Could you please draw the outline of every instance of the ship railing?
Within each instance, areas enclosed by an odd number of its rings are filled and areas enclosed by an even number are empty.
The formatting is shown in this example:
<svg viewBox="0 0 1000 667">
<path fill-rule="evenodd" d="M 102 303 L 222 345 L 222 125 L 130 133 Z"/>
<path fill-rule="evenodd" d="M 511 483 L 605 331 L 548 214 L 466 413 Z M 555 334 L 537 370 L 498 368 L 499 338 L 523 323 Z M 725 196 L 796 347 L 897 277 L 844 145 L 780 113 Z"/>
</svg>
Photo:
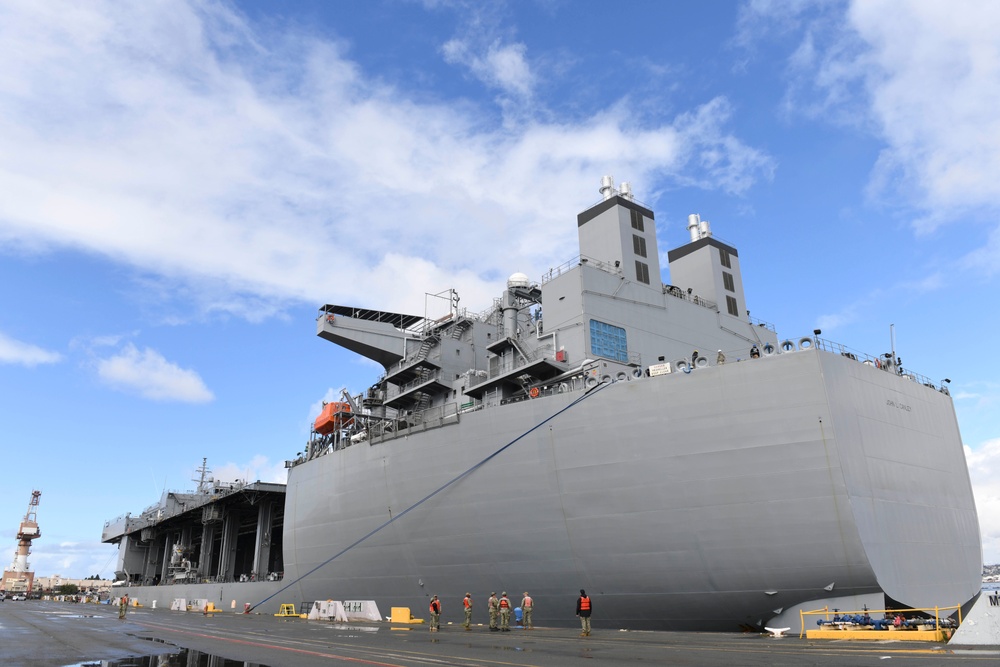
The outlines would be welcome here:
<svg viewBox="0 0 1000 667">
<path fill-rule="evenodd" d="M 422 320 L 422 324 L 419 328 L 419 332 L 422 337 L 432 333 L 438 332 L 443 328 L 457 323 L 469 317 L 467 309 L 463 307 L 438 318 L 434 319 L 426 319 Z"/>
<path fill-rule="evenodd" d="M 442 370 L 438 369 L 419 374 L 416 378 L 405 384 L 401 385 L 394 391 L 390 388 L 387 390 L 386 399 L 390 400 L 402 394 L 406 393 L 415 387 L 430 381 L 435 380 L 440 378 L 442 374 Z"/>
<path fill-rule="evenodd" d="M 533 397 L 527 394 L 520 394 L 500 400 L 495 401 L 497 405 L 503 405 L 552 396 L 559 394 L 581 391 L 586 388 L 586 374 L 582 373 L 581 374 L 546 384 L 536 385 L 531 389 L 538 389 L 538 395 Z"/>
<path fill-rule="evenodd" d="M 776 333 L 776 327 L 771 323 L 748 315 L 749 322 L 754 326 L 768 329 L 772 332 Z"/>
<path fill-rule="evenodd" d="M 801 628 L 799 638 L 805 637 L 807 617 L 813 622 L 813 617 L 822 616 L 813 623 L 821 627 L 825 625 L 841 629 L 857 628 L 873 626 L 877 628 L 883 626 L 887 629 L 895 629 L 903 632 L 919 628 L 932 626 L 935 631 L 954 628 L 962 624 L 961 604 L 955 606 L 896 609 L 831 610 L 827 607 L 815 610 L 800 610 Z M 906 619 L 899 625 L 894 625 L 894 618 L 898 615 Z M 883 619 L 874 619 L 872 615 L 883 615 Z M 957 615 L 957 622 L 950 617 Z M 904 634 L 899 640 L 907 639 Z"/>
<path fill-rule="evenodd" d="M 148 578 L 142 581 L 131 582 L 127 585 L 152 586 L 165 586 L 224 583 L 250 583 L 282 581 L 284 572 L 269 572 L 261 578 L 254 575 L 210 575 L 204 576 L 195 574 L 194 578 L 180 581 L 161 581 L 154 583 L 152 579 Z"/>
<path fill-rule="evenodd" d="M 413 412 L 398 419 L 379 422 L 370 426 L 366 441 L 370 446 L 386 441 L 459 422 L 459 415 L 476 407 L 465 404 L 460 408 L 458 404 L 452 402 Z"/>
<path fill-rule="evenodd" d="M 505 358 L 504 363 L 491 367 L 491 374 L 483 376 L 470 376 L 468 387 L 474 387 L 500 375 L 504 375 L 514 370 L 528 365 L 541 358 L 552 355 L 553 351 L 550 345 L 545 345 L 523 355 L 515 355 L 511 358 Z"/>
<path fill-rule="evenodd" d="M 813 336 L 808 336 L 801 339 L 788 340 L 779 343 L 779 347 L 791 343 L 801 349 L 803 342 L 808 340 L 819 349 L 829 352 L 836 353 L 877 369 L 904 377 L 929 388 L 935 389 L 944 393 L 949 393 L 944 385 L 937 384 L 926 376 L 916 373 L 897 364 L 890 353 L 873 356 L 847 347 L 839 343 Z"/>
<path fill-rule="evenodd" d="M 585 265 L 596 268 L 612 275 L 616 275 L 621 273 L 621 268 L 613 263 L 597 259 L 583 255 L 577 255 L 576 257 L 548 270 L 542 277 L 541 284 L 543 285 L 565 273 L 567 273 L 577 267 Z"/>
<path fill-rule="evenodd" d="M 661 284 L 663 293 L 669 296 L 690 302 L 696 305 L 713 310 L 718 310 L 717 303 L 703 298 L 699 296 L 686 291 L 677 286 L 665 284 Z"/>
<path fill-rule="evenodd" d="M 195 495 L 204 496 L 199 502 L 192 504 L 182 503 L 169 509 L 156 505 L 148 506 L 138 517 L 125 515 L 125 532 L 130 533 L 160 523 L 165 520 L 185 513 L 203 506 L 207 503 L 215 501 L 242 490 L 247 485 L 242 482 L 236 482 L 215 486 L 211 494 L 197 494 L 193 492 L 187 492 L 186 495 Z M 110 524 L 119 522 L 123 517 L 119 517 L 105 524 L 105 533 Z M 177 494 L 182 492 L 171 490 L 167 494 Z"/>
</svg>

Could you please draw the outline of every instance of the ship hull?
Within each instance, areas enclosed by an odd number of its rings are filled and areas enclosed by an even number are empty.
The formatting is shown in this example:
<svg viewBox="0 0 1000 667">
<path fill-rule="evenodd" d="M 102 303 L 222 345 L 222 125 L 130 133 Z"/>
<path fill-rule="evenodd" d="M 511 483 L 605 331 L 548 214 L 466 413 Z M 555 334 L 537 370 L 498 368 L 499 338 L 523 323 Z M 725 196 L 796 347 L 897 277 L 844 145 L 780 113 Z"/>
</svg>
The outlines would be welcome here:
<svg viewBox="0 0 1000 667">
<path fill-rule="evenodd" d="M 375 599 L 380 607 L 407 606 L 421 611 L 434 593 L 451 605 L 457 619 L 460 599 L 470 591 L 482 609 L 491 591 L 506 591 L 517 602 L 525 589 L 537 600 L 537 623 L 572 622 L 575 597 L 582 587 L 595 598 L 595 622 L 626 628 L 729 629 L 758 625 L 785 607 L 815 598 L 881 592 L 909 606 L 960 605 L 978 592 L 981 562 L 975 506 L 951 400 L 933 389 L 833 354 L 808 350 L 679 374 L 614 383 L 571 405 L 580 393 L 563 394 L 463 415 L 458 423 L 382 443 L 356 445 L 290 469 L 285 520 L 286 582 L 319 568 L 288 589 L 298 599 Z M 432 497 L 421 500 L 516 439 L 508 449 Z M 415 504 L 413 510 L 324 565 L 329 559 Z"/>
<path fill-rule="evenodd" d="M 543 626 L 574 623 L 575 598 L 582 587 L 593 597 L 597 628 L 731 630 L 760 626 L 786 608 L 811 600 L 877 593 L 914 608 L 964 604 L 979 591 L 981 571 L 980 529 L 951 398 L 934 389 L 838 355 L 812 349 L 604 386 L 588 393 L 570 392 L 463 414 L 457 422 L 384 442 L 358 444 L 296 465 L 289 472 L 284 523 L 285 580 L 242 585 L 245 589 L 222 593 L 221 604 L 268 601 L 268 605 L 316 600 L 375 600 L 384 616 L 392 606 L 406 606 L 422 617 L 432 594 L 443 599 L 445 620 L 460 620 L 462 596 L 473 593 L 476 622 L 486 622 L 485 602 L 491 592 L 507 592 L 516 605 L 527 590 L 536 602 L 534 622 Z M 209 585 L 131 589 L 135 598 L 215 597 Z"/>
</svg>

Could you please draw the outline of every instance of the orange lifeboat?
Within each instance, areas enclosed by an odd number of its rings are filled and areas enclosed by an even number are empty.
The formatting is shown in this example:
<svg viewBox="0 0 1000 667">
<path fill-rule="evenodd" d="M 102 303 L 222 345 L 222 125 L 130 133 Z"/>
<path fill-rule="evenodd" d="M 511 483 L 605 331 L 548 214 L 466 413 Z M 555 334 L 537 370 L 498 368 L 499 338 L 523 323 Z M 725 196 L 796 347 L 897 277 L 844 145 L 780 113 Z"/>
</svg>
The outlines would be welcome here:
<svg viewBox="0 0 1000 667">
<path fill-rule="evenodd" d="M 342 413 L 350 413 L 351 409 L 349 403 L 343 402 L 332 402 L 326 404 L 317 418 L 314 423 L 314 430 L 321 435 L 327 435 L 341 428 L 348 426 L 353 422 L 353 418 L 348 415 Z"/>
</svg>

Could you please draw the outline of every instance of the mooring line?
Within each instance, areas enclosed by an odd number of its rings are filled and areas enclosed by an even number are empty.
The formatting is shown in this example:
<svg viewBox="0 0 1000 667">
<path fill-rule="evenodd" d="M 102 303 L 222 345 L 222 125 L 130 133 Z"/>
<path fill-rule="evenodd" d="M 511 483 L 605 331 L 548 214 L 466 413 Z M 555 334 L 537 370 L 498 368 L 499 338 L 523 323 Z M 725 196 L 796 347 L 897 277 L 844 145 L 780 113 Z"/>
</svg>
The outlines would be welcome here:
<svg viewBox="0 0 1000 667">
<path fill-rule="evenodd" d="M 362 543 L 428 500 L 455 483 L 471 474 L 520 440 L 547 423 L 613 383 L 602 382 L 587 390 L 584 394 L 553 414 L 529 429 L 465 471 L 444 484 L 400 513 L 388 520 L 336 554 L 290 582 L 271 595 L 250 607 L 245 613 L 249 613 L 262 604 L 268 601 Z"/>
</svg>

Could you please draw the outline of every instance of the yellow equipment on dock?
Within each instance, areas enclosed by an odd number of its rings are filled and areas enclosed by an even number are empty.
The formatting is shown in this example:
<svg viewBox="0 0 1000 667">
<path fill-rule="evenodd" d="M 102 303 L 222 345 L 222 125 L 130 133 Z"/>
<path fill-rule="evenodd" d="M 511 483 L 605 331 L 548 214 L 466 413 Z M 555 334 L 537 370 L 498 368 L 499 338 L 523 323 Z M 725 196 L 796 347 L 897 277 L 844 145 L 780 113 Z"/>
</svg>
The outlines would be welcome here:
<svg viewBox="0 0 1000 667">
<path fill-rule="evenodd" d="M 390 623 L 411 624 L 420 624 L 424 623 L 424 619 L 414 618 L 411 614 L 410 607 L 391 607 Z"/>
<path fill-rule="evenodd" d="M 274 614 L 274 616 L 279 617 L 299 617 L 299 613 L 295 609 L 295 604 L 281 604 L 280 608 L 278 613 Z"/>
<path fill-rule="evenodd" d="M 949 640 L 955 629 L 955 624 L 951 619 L 941 619 L 941 613 L 947 611 L 957 611 L 957 624 L 961 624 L 961 606 L 898 610 L 872 610 L 844 611 L 834 610 L 833 619 L 828 608 L 809 611 L 800 611 L 802 629 L 799 636 L 809 639 L 921 641 L 943 642 Z M 818 623 L 819 628 L 806 630 L 806 616 L 824 616 Z M 933 617 L 926 617 L 903 619 L 903 615 L 911 615 L 914 612 L 933 613 Z M 885 617 L 881 620 L 873 619 L 871 614 L 881 614 Z M 900 623 L 894 623 L 891 614 L 900 618 Z"/>
</svg>

